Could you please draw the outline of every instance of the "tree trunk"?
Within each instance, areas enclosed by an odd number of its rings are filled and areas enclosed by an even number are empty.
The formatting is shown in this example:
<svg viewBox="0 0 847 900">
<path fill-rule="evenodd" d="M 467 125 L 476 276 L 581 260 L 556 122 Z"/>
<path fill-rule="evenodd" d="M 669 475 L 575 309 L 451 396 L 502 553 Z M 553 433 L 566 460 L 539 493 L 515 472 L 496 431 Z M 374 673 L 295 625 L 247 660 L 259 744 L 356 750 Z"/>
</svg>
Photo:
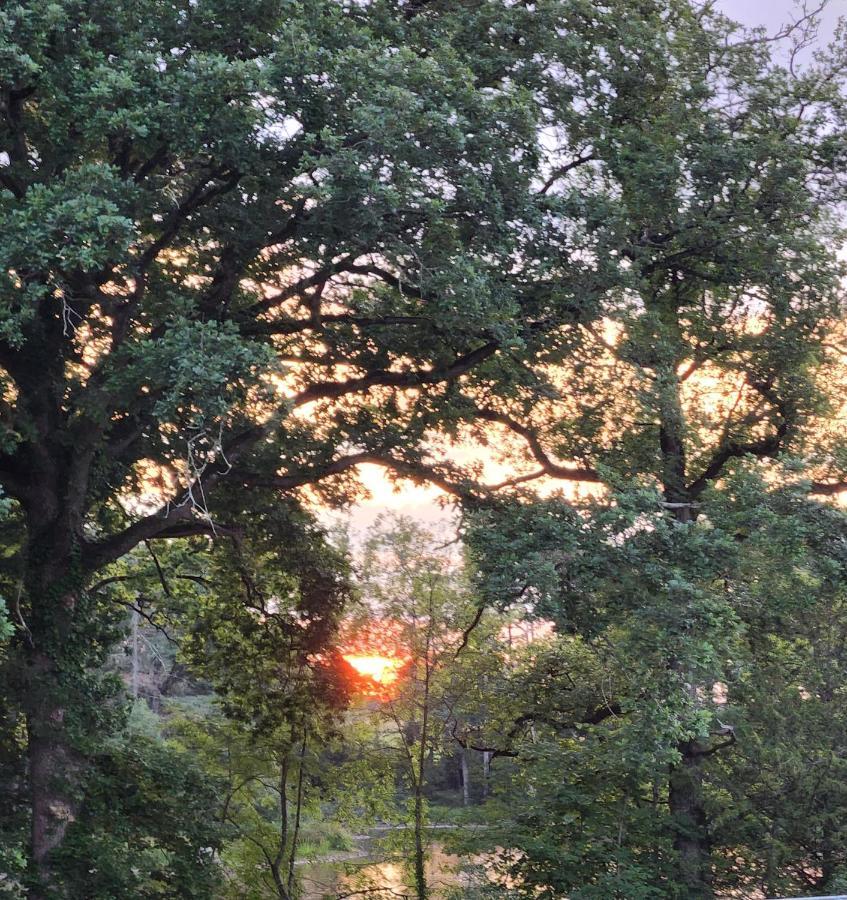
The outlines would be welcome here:
<svg viewBox="0 0 847 900">
<path fill-rule="evenodd" d="M 27 752 L 30 807 L 30 869 L 35 883 L 29 895 L 30 900 L 63 896 L 53 858 L 64 839 L 68 827 L 76 818 L 81 801 L 79 786 L 85 759 L 73 745 L 68 730 L 68 720 L 74 713 L 75 698 L 68 690 L 68 682 L 79 663 L 73 655 L 78 648 L 71 629 L 77 612 L 77 591 L 80 585 L 74 570 L 72 551 L 66 535 L 55 520 L 47 525 L 37 519 L 28 523 L 27 570 L 23 581 L 26 600 L 25 630 L 17 647 L 21 669 L 20 698 L 27 725 Z"/>
<path fill-rule="evenodd" d="M 711 880 L 710 851 L 703 792 L 702 755 L 696 741 L 689 741 L 680 746 L 682 760 L 671 769 L 669 779 L 669 806 L 673 818 L 674 838 L 674 848 L 677 852 L 680 883 L 684 887 L 686 900 L 712 900 Z"/>
<path fill-rule="evenodd" d="M 280 821 L 279 834 L 279 843 L 276 855 L 270 863 L 271 872 L 280 900 L 289 900 L 289 894 L 286 879 L 283 875 L 283 866 L 288 843 L 289 832 L 288 783 L 290 764 L 289 753 L 287 749 L 281 761 L 278 785 Z"/>
<path fill-rule="evenodd" d="M 131 671 L 131 689 L 133 700 L 137 700 L 139 695 L 139 615 L 137 610 L 133 609 L 131 615 L 132 668 Z"/>
<path fill-rule="evenodd" d="M 682 760 L 670 769 L 668 787 L 669 806 L 672 818 L 673 842 L 677 855 L 678 879 L 687 900 L 710 900 L 713 896 L 711 885 L 711 865 L 707 818 L 703 792 L 702 749 L 694 738 L 678 744 Z M 677 373 L 687 351 L 680 349 L 671 366 L 661 372 L 660 379 L 664 384 L 659 412 L 660 419 L 659 440 L 662 463 L 662 482 L 664 497 L 671 515 L 682 525 L 692 526 L 698 516 L 688 485 L 685 433 L 685 418 L 681 396 L 681 387 Z M 675 311 L 667 306 L 660 311 L 667 327 L 667 335 L 682 348 L 684 343 Z M 698 691 L 693 674 L 684 670 L 678 660 L 671 659 L 671 668 L 680 672 L 694 702 L 698 703 Z"/>
<path fill-rule="evenodd" d="M 428 896 L 425 868 L 425 849 L 423 837 L 424 830 L 422 785 L 419 781 L 415 790 L 414 825 L 415 851 L 414 866 L 415 886 L 417 900 L 427 900 Z"/>
<path fill-rule="evenodd" d="M 483 775 L 482 793 L 483 799 L 488 799 L 490 787 L 491 763 L 492 751 L 482 751 Z"/>
<path fill-rule="evenodd" d="M 463 802 L 463 806 L 467 807 L 470 803 L 470 780 L 468 758 L 468 753 L 466 747 L 460 747 L 460 758 Z"/>
<path fill-rule="evenodd" d="M 425 669 L 422 720 L 417 765 L 414 781 L 415 794 L 414 798 L 415 878 L 415 885 L 417 900 L 428 900 L 428 890 L 425 869 L 425 857 L 423 793 L 425 766 L 428 737 L 430 687 L 429 638 L 428 634 L 425 657 Z"/>
<path fill-rule="evenodd" d="M 305 759 L 308 735 L 308 731 L 304 728 L 300 750 L 297 781 L 295 815 L 291 844 L 287 885 L 288 894 L 292 894 L 294 889 L 296 856 L 300 830 L 304 791 L 305 777 Z"/>
<path fill-rule="evenodd" d="M 27 714 L 29 781 L 31 812 L 31 865 L 38 884 L 30 893 L 32 900 L 59 894 L 58 882 L 51 858 L 54 851 L 62 844 L 68 827 L 75 820 L 79 806 L 79 798 L 75 789 L 82 767 L 82 758 L 70 746 L 66 731 L 66 709 L 56 701 L 58 686 L 53 660 L 35 652 L 31 658 Z"/>
<path fill-rule="evenodd" d="M 290 900 L 290 896 L 289 896 L 280 865 L 273 861 L 270 866 L 272 877 L 278 894 L 279 900 Z"/>
</svg>

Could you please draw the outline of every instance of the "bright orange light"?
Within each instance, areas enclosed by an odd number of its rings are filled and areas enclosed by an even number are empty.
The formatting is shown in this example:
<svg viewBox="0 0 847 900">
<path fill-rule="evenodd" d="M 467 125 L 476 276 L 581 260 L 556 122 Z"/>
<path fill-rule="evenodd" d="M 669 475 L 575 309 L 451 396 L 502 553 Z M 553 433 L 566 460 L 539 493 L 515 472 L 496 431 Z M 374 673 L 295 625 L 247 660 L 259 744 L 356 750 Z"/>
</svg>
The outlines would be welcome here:
<svg viewBox="0 0 847 900">
<path fill-rule="evenodd" d="M 394 657 L 375 655 L 344 654 L 344 659 L 359 673 L 371 679 L 378 684 L 387 685 L 396 681 L 399 669 L 403 666 L 404 660 Z"/>
</svg>

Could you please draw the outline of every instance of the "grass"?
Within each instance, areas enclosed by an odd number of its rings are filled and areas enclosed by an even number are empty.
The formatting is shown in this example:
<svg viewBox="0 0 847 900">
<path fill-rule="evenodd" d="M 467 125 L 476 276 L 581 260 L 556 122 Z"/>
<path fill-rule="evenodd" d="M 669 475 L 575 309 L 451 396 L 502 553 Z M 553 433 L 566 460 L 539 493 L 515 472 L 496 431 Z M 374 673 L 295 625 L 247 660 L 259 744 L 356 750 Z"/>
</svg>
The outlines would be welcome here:
<svg viewBox="0 0 847 900">
<path fill-rule="evenodd" d="M 298 857 L 312 859 L 341 852 L 348 852 L 354 849 L 355 845 L 353 838 L 350 832 L 340 824 L 332 822 L 308 821 L 302 823 L 298 847 Z"/>
</svg>

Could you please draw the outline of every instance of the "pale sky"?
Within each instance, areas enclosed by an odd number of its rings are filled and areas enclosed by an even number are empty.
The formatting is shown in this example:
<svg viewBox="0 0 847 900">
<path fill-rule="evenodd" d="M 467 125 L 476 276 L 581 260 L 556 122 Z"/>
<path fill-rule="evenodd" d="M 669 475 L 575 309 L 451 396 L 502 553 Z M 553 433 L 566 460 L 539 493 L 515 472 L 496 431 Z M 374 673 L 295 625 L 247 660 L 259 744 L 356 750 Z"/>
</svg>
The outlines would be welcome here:
<svg viewBox="0 0 847 900">
<path fill-rule="evenodd" d="M 382 512 L 399 512 L 438 528 L 449 528 L 450 514 L 437 502 L 441 491 L 432 487 L 417 487 L 406 481 L 399 491 L 392 488 L 381 468 L 374 466 L 364 466 L 359 470 L 362 480 L 371 493 L 371 498 L 360 503 L 351 511 L 350 518 L 354 539 L 363 535 Z M 750 27 L 763 26 L 771 33 L 796 20 L 803 5 L 792 0 L 719 0 L 718 6 L 725 14 Z M 831 0 L 820 16 L 819 41 L 824 45 L 832 39 L 838 19 L 847 15 L 847 0 Z M 820 0 L 807 0 L 808 8 L 813 9 L 818 6 Z"/>
<path fill-rule="evenodd" d="M 751 27 L 763 26 L 772 32 L 799 17 L 797 11 L 802 8 L 802 3 L 791 0 L 718 0 L 718 7 L 728 16 Z M 842 16 L 847 16 L 847 0 L 831 0 L 820 15 L 820 36 L 825 43 L 833 37 L 837 20 Z M 820 0 L 807 0 L 807 8 L 814 9 L 819 5 Z"/>
</svg>

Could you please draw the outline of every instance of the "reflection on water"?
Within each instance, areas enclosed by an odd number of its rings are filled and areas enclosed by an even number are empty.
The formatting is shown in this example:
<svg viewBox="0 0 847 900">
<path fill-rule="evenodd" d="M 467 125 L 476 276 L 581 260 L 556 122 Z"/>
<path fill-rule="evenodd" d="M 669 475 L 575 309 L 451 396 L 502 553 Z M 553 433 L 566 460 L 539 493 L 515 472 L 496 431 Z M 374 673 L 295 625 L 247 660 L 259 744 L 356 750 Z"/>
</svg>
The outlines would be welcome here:
<svg viewBox="0 0 847 900">
<path fill-rule="evenodd" d="M 411 861 L 404 859 L 359 859 L 345 862 L 317 862 L 303 866 L 299 872 L 304 890 L 304 900 L 329 900 L 358 891 L 367 892 L 357 895 L 372 900 L 396 900 L 400 898 L 414 896 L 413 885 L 414 879 Z M 456 856 L 446 853 L 440 844 L 434 842 L 428 849 L 426 864 L 426 874 L 432 900 L 446 897 L 447 890 L 468 884 L 468 876 L 458 870 L 462 861 Z"/>
</svg>

